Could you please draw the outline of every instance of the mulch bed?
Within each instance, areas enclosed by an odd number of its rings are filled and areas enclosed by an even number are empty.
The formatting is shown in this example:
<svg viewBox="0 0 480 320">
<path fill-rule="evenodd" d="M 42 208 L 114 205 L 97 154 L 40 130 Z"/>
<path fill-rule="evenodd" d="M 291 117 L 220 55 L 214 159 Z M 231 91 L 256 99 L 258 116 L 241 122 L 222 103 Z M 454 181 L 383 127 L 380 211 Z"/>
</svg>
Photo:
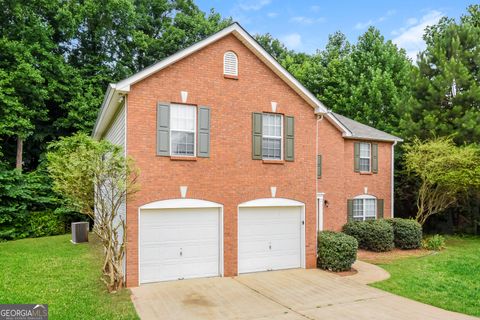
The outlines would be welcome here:
<svg viewBox="0 0 480 320">
<path fill-rule="evenodd" d="M 331 271 L 327 270 L 323 270 L 339 276 L 350 276 L 358 273 L 358 272 L 355 268 L 351 268 L 350 270 L 338 272 Z"/>
<path fill-rule="evenodd" d="M 402 249 L 395 248 L 391 251 L 385 252 L 375 252 L 359 249 L 357 253 L 357 259 L 363 261 L 374 264 L 382 264 L 389 263 L 396 260 L 401 258 L 414 257 L 420 257 L 428 255 L 432 253 L 432 251 L 421 249 L 402 250 Z"/>
</svg>

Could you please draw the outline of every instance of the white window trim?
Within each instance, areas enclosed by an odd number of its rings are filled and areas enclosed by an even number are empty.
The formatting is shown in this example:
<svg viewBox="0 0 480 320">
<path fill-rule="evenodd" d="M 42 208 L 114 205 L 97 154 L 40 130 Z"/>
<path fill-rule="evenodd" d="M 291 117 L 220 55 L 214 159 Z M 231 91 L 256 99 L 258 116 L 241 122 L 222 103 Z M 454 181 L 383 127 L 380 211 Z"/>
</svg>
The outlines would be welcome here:
<svg viewBox="0 0 480 320">
<path fill-rule="evenodd" d="M 237 54 L 233 51 L 229 50 L 224 53 L 223 60 L 223 74 L 229 76 L 233 76 L 238 77 L 238 58 Z M 227 73 L 226 66 L 226 58 L 228 54 L 232 54 L 235 58 L 235 69 L 233 74 L 231 73 Z"/>
<path fill-rule="evenodd" d="M 361 162 L 360 160 L 363 159 L 368 159 L 369 161 L 369 169 L 368 171 L 360 170 L 360 172 L 367 173 L 373 172 L 372 171 L 372 144 L 367 142 L 360 142 L 359 152 L 359 162 Z M 361 146 L 362 144 L 366 144 L 369 145 L 369 157 L 362 157 L 361 150 Z M 361 166 L 361 164 L 359 163 L 360 168 Z"/>
<path fill-rule="evenodd" d="M 361 195 L 354 197 L 353 200 L 362 200 L 362 217 L 353 215 L 354 220 L 357 219 L 362 219 L 362 221 L 365 221 L 367 217 L 365 213 L 366 213 L 366 201 L 364 200 L 375 200 L 374 205 L 374 211 L 375 215 L 373 217 L 376 221 L 378 212 L 376 211 L 378 210 L 377 199 L 375 196 L 369 195 Z M 370 215 L 368 218 L 372 218 Z"/>
<path fill-rule="evenodd" d="M 196 157 L 197 151 L 197 110 L 198 112 L 197 106 L 193 105 L 175 103 L 170 106 L 182 106 L 191 107 L 195 108 L 194 117 L 193 122 L 194 120 L 194 130 L 184 130 L 172 129 L 172 113 L 170 109 L 169 137 L 170 141 L 169 142 L 170 146 L 169 148 L 170 156 L 175 157 L 188 157 L 192 158 Z M 178 132 L 183 132 L 194 133 L 194 146 L 193 155 L 183 155 L 173 154 L 172 139 L 172 133 L 173 131 Z"/>
<path fill-rule="evenodd" d="M 262 160 L 271 161 L 283 161 L 284 157 L 283 155 L 284 149 L 284 132 L 283 134 L 284 128 L 284 117 L 282 114 L 265 112 L 263 113 L 262 114 Z M 263 116 L 264 114 L 269 115 L 276 115 L 280 116 L 281 121 L 280 125 L 280 159 L 276 159 L 266 158 L 263 155 L 263 138 L 278 139 L 279 139 L 279 137 L 278 136 L 274 136 L 266 135 L 263 133 Z"/>
</svg>

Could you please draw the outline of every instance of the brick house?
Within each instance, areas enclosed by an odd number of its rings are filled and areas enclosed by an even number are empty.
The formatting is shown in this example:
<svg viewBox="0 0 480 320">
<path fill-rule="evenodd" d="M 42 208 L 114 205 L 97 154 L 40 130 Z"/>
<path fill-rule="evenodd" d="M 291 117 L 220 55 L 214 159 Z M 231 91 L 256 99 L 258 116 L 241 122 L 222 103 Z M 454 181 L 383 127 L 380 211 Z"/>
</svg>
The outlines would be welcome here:
<svg viewBox="0 0 480 320">
<path fill-rule="evenodd" d="M 121 209 L 126 219 L 127 244 L 125 265 L 127 286 L 137 286 L 143 283 L 196 277 L 231 276 L 242 273 L 291 268 L 314 268 L 316 264 L 316 235 L 318 230 L 339 230 L 348 219 L 366 219 L 393 216 L 393 152 L 395 143 L 400 139 L 331 112 L 281 66 L 239 25 L 235 23 L 221 31 L 119 82 L 108 87 L 93 133 L 95 139 L 106 139 L 123 147 L 125 154 L 133 158 L 140 171 L 140 192 Z"/>
</svg>

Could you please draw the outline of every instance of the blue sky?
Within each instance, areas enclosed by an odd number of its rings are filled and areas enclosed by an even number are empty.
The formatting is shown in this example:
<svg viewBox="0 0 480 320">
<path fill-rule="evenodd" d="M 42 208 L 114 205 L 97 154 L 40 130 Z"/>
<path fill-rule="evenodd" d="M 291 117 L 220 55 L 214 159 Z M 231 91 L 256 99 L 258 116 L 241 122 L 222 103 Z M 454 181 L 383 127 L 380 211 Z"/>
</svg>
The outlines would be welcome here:
<svg viewBox="0 0 480 320">
<path fill-rule="evenodd" d="M 269 33 L 280 40 L 290 49 L 312 53 L 318 48 L 323 49 L 328 39 L 328 35 L 338 30 L 342 31 L 353 43 L 371 25 L 376 26 L 387 39 L 391 39 L 400 47 L 405 48 L 409 56 L 413 58 L 419 50 L 424 48 L 422 37 L 423 31 L 427 25 L 435 24 L 443 16 L 458 18 L 465 12 L 468 5 L 475 2 L 460 0 L 443 0 L 429 1 L 423 0 L 385 1 L 319 1 L 301 0 L 291 1 L 269 0 L 236 0 L 232 1 L 216 0 L 196 0 L 197 5 L 205 12 L 213 8 L 225 17 L 230 16 L 252 34 L 259 33 Z"/>
</svg>

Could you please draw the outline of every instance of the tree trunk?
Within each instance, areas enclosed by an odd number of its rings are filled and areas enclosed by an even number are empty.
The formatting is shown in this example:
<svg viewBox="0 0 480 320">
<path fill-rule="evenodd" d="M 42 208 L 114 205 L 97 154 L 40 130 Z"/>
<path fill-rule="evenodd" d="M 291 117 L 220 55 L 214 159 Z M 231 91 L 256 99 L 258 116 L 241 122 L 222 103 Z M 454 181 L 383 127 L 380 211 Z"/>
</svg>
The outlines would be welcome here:
<svg viewBox="0 0 480 320">
<path fill-rule="evenodd" d="M 16 169 L 22 170 L 23 162 L 23 139 L 19 136 L 17 136 L 17 144 L 16 163 Z"/>
</svg>

